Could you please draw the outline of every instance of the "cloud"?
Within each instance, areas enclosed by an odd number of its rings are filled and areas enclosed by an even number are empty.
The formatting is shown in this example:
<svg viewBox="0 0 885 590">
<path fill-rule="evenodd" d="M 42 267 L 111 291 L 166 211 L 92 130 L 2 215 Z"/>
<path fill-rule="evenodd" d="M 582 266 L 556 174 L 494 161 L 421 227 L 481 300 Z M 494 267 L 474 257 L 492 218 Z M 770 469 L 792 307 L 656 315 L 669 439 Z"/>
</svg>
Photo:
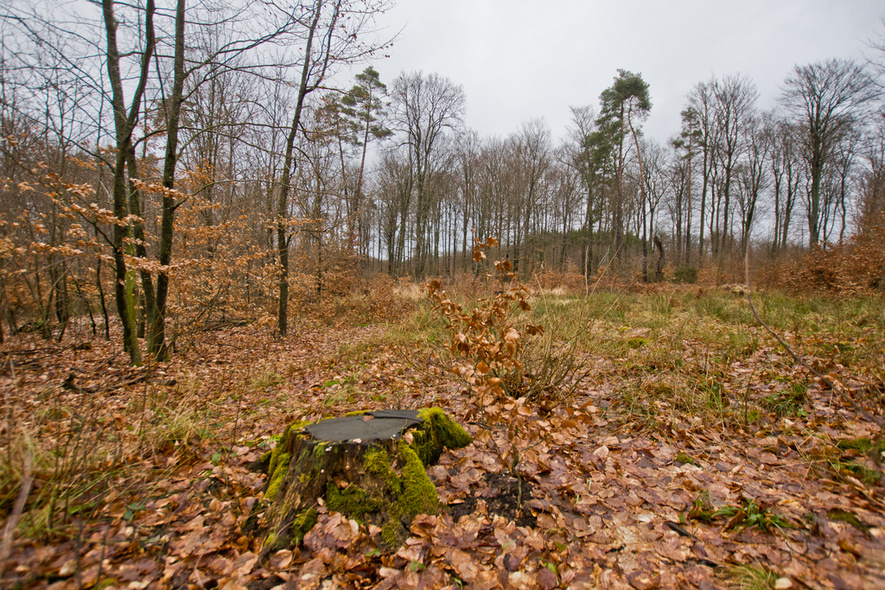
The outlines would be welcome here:
<svg viewBox="0 0 885 590">
<path fill-rule="evenodd" d="M 591 105 L 597 109 L 599 93 L 612 83 L 619 67 L 641 74 L 649 84 L 654 106 L 645 127 L 648 134 L 661 142 L 678 132 L 685 94 L 698 82 L 737 73 L 750 77 L 758 85 L 763 109 L 774 105 L 781 83 L 793 66 L 835 57 L 861 58 L 867 39 L 882 37 L 884 8 L 879 0 L 840 2 L 820 0 L 744 0 L 740 2 L 713 2 L 697 0 L 654 1 L 476 0 L 403 0 L 380 20 L 391 32 L 403 29 L 401 38 L 389 52 L 391 57 L 375 64 L 385 81 L 391 81 L 402 71 L 436 72 L 463 86 L 467 97 L 467 124 L 483 135 L 508 135 L 530 119 L 544 118 L 556 136 L 562 136 L 571 116 L 569 106 Z"/>
</svg>

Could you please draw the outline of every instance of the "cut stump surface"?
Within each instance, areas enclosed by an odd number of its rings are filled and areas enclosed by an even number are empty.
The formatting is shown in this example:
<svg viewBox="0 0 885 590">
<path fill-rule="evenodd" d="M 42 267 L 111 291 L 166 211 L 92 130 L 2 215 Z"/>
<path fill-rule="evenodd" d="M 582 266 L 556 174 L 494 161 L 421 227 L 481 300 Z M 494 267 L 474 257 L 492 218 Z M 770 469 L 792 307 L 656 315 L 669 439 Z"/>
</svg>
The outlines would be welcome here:
<svg viewBox="0 0 885 590">
<path fill-rule="evenodd" d="M 402 435 L 410 428 L 420 425 L 423 421 L 415 410 L 387 410 L 326 420 L 304 427 L 304 431 L 311 435 L 317 441 L 339 442 L 355 440 L 367 442 L 376 440 L 391 439 Z"/>
</svg>

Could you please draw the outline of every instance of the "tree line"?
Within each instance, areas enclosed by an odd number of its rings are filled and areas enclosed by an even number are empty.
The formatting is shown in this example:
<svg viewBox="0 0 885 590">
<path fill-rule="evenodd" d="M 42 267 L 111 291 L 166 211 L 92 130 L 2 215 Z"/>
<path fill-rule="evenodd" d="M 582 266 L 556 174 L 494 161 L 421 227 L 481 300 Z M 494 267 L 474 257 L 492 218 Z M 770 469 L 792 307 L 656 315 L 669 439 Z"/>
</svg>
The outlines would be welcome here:
<svg viewBox="0 0 885 590">
<path fill-rule="evenodd" d="M 417 277 L 473 272 L 472 239 L 494 236 L 519 274 L 573 268 L 589 277 L 604 268 L 660 281 L 665 259 L 673 267 L 695 268 L 734 257 L 753 239 L 769 254 L 845 240 L 858 225 L 882 212 L 885 129 L 878 77 L 882 64 L 832 60 L 797 67 L 786 75 L 777 108 L 762 112 L 753 81 L 742 75 L 715 77 L 687 90 L 680 134 L 663 144 L 643 136 L 642 126 L 653 105 L 653 92 L 640 74 L 621 69 L 596 104 L 574 107 L 566 137 L 557 143 L 543 120 L 529 120 L 508 137 L 481 137 L 463 124 L 467 98 L 458 84 L 435 73 L 403 72 L 387 83 L 371 65 L 339 88 L 342 69 L 369 63 L 390 45 L 374 29 L 374 18 L 389 7 L 380 0 L 320 0 L 223 6 L 205 3 L 43 2 L 12 1 L 0 20 L 0 179 L 0 331 L 30 329 L 61 339 L 73 315 L 89 316 L 93 330 L 110 334 L 110 317 L 116 315 L 131 363 L 140 364 L 142 352 L 165 359 L 184 327 L 229 314 L 273 311 L 276 332 L 288 333 L 289 303 L 347 291 L 361 272 Z"/>
</svg>

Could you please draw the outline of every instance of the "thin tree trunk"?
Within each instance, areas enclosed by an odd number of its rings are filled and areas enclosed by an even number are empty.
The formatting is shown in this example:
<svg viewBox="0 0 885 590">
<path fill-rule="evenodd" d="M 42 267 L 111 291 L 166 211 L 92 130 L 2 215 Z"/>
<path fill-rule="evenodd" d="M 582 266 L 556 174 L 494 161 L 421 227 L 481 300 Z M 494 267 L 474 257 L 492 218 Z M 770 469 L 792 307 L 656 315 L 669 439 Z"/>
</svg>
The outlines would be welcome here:
<svg viewBox="0 0 885 590">
<path fill-rule="evenodd" d="M 153 19 L 155 5 L 153 0 L 147 0 L 145 18 L 145 47 L 142 57 L 138 83 L 127 115 L 120 68 L 120 56 L 117 46 L 117 22 L 114 15 L 113 0 L 102 0 L 103 17 L 107 39 L 107 65 L 109 78 L 112 88 L 112 102 L 114 109 L 117 154 L 115 162 L 113 187 L 114 215 L 119 220 L 125 219 L 128 215 L 125 178 L 126 168 L 126 156 L 131 148 L 131 135 L 136 123 L 149 71 L 149 67 L 155 46 Z M 127 266 L 125 261 L 124 240 L 128 228 L 120 224 L 115 224 L 113 230 L 113 254 L 115 265 L 115 298 L 123 329 L 124 349 L 129 353 L 131 365 L 141 365 L 141 355 L 135 330 L 134 310 L 126 293 Z"/>
<path fill-rule="evenodd" d="M 305 98 L 311 92 L 322 82 L 331 57 L 329 48 L 332 38 L 331 30 L 337 25 L 339 3 L 328 27 L 329 33 L 326 37 L 326 45 L 317 79 L 311 82 L 309 78 L 312 70 L 317 64 L 313 59 L 313 45 L 325 0 L 317 0 L 314 6 L 314 16 L 308 31 L 297 101 L 287 139 L 279 196 L 277 206 L 277 244 L 280 273 L 278 284 L 279 293 L 278 330 L 281 336 L 286 337 L 288 330 L 288 278 L 289 274 L 288 229 L 288 201 L 293 167 L 298 167 L 294 155 L 294 143 L 299 129 Z"/>
<path fill-rule="evenodd" d="M 161 268 L 157 278 L 155 305 L 149 336 L 149 350 L 160 359 L 168 358 L 168 348 L 165 338 L 165 329 L 166 309 L 169 286 L 169 276 L 166 270 L 171 263 L 174 225 L 174 214 L 177 207 L 172 191 L 167 190 L 163 192 L 162 204 L 161 227 L 158 258 Z M 176 10 L 176 25 L 173 86 L 166 111 L 167 137 L 162 184 L 166 189 L 174 189 L 175 171 L 178 158 L 178 141 L 180 114 L 185 76 L 184 66 L 185 36 L 185 0 L 178 0 Z"/>
</svg>

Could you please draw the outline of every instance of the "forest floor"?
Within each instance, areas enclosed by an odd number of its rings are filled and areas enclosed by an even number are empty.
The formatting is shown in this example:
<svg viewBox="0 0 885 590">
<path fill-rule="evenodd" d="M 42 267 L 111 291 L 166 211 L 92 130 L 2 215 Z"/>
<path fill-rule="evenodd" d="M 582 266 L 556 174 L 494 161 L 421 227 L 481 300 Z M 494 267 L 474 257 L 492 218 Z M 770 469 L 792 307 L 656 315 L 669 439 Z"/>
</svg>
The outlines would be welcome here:
<svg viewBox="0 0 885 590">
<path fill-rule="evenodd" d="M 447 452 L 428 471 L 446 507 L 440 515 L 416 517 L 407 543 L 394 552 L 383 549 L 378 529 L 362 527 L 336 513 L 323 513 L 301 546 L 258 561 L 259 541 L 243 533 L 244 521 L 261 497 L 266 477 L 248 468 L 294 420 L 317 420 L 359 409 L 442 407 L 475 435 L 481 428 L 470 416 L 470 394 L 452 375 L 439 351 L 447 337 L 441 322 L 421 300 L 401 322 L 358 324 L 357 313 L 324 322 L 301 320 L 287 339 L 273 339 L 267 326 L 252 325 L 197 332 L 180 340 L 172 361 L 130 369 L 117 341 L 94 338 L 81 326 L 56 344 L 25 335 L 12 337 L 0 348 L 3 415 L 0 427 L 0 517 L 18 528 L 0 530 L 0 586 L 28 588 L 276 588 L 558 588 L 885 588 L 885 512 L 881 461 L 885 446 L 885 304 L 881 298 L 832 299 L 765 294 L 757 302 L 761 315 L 813 371 L 798 363 L 751 317 L 745 299 L 727 292 L 664 291 L 644 294 L 547 295 L 534 298 L 532 320 L 544 324 L 558 347 L 541 349 L 538 358 L 562 353 L 577 364 L 583 377 L 565 403 L 543 405 L 516 400 L 509 409 L 533 424 L 531 439 L 516 439 L 525 507 L 519 516 L 506 511 L 518 489 L 503 470 L 499 451 L 510 444 L 506 432 L 497 430 L 462 449 Z"/>
</svg>

